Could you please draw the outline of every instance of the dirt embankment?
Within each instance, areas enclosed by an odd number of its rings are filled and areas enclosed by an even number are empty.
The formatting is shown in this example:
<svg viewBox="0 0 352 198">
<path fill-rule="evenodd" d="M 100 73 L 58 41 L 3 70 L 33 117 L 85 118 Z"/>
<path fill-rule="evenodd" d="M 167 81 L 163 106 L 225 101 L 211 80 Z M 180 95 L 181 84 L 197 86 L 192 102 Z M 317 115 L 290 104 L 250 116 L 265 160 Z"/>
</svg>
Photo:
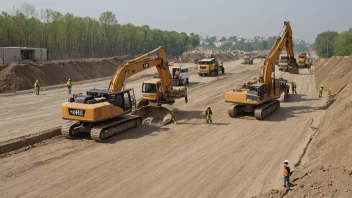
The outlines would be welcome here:
<svg viewBox="0 0 352 198">
<path fill-rule="evenodd" d="M 134 58 L 128 54 L 127 56 L 123 56 L 108 58 L 91 59 L 73 60 L 66 60 L 42 62 L 31 63 L 10 65 L 0 71 L 0 93 L 12 92 L 21 90 L 32 89 L 35 81 L 38 79 L 42 87 L 65 83 L 70 78 L 74 82 L 91 79 L 112 76 L 117 66 L 121 64 L 125 61 Z"/>
<path fill-rule="evenodd" d="M 291 180 L 294 186 L 288 193 L 282 190 L 274 190 L 260 195 L 257 197 L 352 197 L 352 138 L 352 124 L 351 120 L 352 114 L 352 97 L 351 93 L 352 87 L 352 55 L 345 57 L 332 57 L 327 60 L 321 60 L 316 62 L 316 71 L 315 69 L 317 91 L 320 85 L 323 85 L 325 90 L 322 97 L 327 97 L 327 90 L 331 87 L 335 101 L 328 107 L 315 136 L 307 151 L 307 154 L 301 166 L 297 167 L 292 176 Z"/>
<path fill-rule="evenodd" d="M 183 64 L 184 63 L 194 63 L 196 59 L 201 59 L 206 57 L 206 55 L 210 55 L 211 54 L 201 53 L 185 53 L 181 56 Z M 213 53 L 213 54 L 215 58 L 223 61 L 224 62 L 228 62 L 233 60 L 237 60 L 237 58 L 229 52 L 219 52 L 217 53 Z"/>
</svg>

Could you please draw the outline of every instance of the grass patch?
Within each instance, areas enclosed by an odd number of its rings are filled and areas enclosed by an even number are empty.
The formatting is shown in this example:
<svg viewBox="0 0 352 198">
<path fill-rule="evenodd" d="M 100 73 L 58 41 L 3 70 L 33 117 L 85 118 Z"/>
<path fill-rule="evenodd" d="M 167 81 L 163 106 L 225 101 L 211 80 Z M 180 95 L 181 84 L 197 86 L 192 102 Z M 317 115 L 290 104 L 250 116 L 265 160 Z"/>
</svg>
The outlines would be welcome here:
<svg viewBox="0 0 352 198">
<path fill-rule="evenodd" d="M 10 65 L 7 64 L 3 65 L 5 64 L 0 64 L 0 71 L 4 69 Z"/>
</svg>

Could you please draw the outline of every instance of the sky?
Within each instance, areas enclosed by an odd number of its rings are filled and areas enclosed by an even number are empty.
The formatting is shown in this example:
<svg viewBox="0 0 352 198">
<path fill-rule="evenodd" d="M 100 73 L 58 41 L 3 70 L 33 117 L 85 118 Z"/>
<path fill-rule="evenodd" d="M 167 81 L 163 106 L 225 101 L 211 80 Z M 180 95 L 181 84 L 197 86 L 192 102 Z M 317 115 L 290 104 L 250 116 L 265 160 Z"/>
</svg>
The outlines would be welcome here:
<svg viewBox="0 0 352 198">
<path fill-rule="evenodd" d="M 349 30 L 352 26 L 352 0 L 172 0 L 71 0 L 0 0 L 0 11 L 9 11 L 25 2 L 34 4 L 38 10 L 49 8 L 64 13 L 70 13 L 83 17 L 87 16 L 97 18 L 102 12 L 109 11 L 113 12 L 116 16 L 118 23 L 122 24 L 131 23 L 135 25 L 147 25 L 152 28 L 156 28 L 164 30 L 172 30 L 189 33 L 193 32 L 204 36 L 233 36 L 249 38 L 256 36 L 278 36 L 283 26 L 283 21 L 290 21 L 293 32 L 294 39 L 301 39 L 313 43 L 317 35 L 324 31 L 331 30 L 339 32 Z"/>
</svg>

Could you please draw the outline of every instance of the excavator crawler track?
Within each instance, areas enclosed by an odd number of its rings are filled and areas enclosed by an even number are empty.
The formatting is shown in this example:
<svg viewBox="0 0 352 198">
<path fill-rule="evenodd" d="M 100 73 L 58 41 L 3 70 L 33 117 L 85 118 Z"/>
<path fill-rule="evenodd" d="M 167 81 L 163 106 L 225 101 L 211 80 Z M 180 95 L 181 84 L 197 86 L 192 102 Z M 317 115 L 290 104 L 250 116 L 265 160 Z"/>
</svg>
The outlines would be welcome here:
<svg viewBox="0 0 352 198">
<path fill-rule="evenodd" d="M 276 100 L 269 103 L 264 104 L 257 107 L 254 112 L 254 115 L 257 120 L 262 120 L 264 119 L 271 114 L 280 108 L 280 102 L 277 100 Z"/>
<path fill-rule="evenodd" d="M 229 116 L 234 118 L 237 117 L 241 112 L 242 114 L 242 109 L 241 111 L 242 105 L 235 104 L 237 105 L 232 105 L 229 107 L 228 108 L 228 114 Z"/>
<path fill-rule="evenodd" d="M 90 134 L 91 138 L 95 140 L 100 142 L 104 142 L 108 140 L 110 138 L 117 134 L 139 126 L 142 122 L 142 118 L 140 116 L 126 115 L 122 118 L 113 120 L 96 125 L 91 129 L 91 133 Z"/>
<path fill-rule="evenodd" d="M 70 122 L 66 122 L 63 126 L 62 124 L 61 133 L 64 137 L 71 139 L 74 138 L 75 134 L 74 132 L 75 128 L 80 126 L 81 124 L 78 122 L 72 121 L 68 121 Z"/>
</svg>

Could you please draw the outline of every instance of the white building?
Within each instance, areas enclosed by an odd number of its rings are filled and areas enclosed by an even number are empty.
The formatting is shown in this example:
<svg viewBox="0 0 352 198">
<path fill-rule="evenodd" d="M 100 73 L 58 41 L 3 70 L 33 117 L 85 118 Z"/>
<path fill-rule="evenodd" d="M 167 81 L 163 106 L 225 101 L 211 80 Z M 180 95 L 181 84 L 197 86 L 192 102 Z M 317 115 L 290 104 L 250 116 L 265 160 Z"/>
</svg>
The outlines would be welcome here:
<svg viewBox="0 0 352 198">
<path fill-rule="evenodd" d="M 47 49 L 43 48 L 37 48 L 17 47 L 0 47 L 0 64 L 7 64 L 25 62 L 42 61 L 46 61 L 48 56 L 48 53 Z"/>
</svg>

